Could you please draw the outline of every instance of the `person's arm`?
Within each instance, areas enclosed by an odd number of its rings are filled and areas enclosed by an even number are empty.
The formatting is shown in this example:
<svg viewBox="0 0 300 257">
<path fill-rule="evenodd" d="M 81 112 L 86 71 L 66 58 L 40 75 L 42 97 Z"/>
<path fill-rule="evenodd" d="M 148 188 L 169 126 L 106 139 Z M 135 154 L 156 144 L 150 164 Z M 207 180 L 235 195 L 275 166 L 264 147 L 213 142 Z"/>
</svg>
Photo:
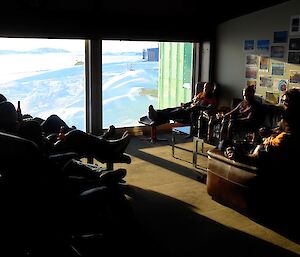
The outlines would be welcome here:
<svg viewBox="0 0 300 257">
<path fill-rule="evenodd" d="M 237 106 L 230 111 L 224 114 L 224 118 L 230 117 L 230 116 L 236 112 L 237 112 L 237 111 L 240 107 L 241 103 L 240 102 Z"/>
</svg>

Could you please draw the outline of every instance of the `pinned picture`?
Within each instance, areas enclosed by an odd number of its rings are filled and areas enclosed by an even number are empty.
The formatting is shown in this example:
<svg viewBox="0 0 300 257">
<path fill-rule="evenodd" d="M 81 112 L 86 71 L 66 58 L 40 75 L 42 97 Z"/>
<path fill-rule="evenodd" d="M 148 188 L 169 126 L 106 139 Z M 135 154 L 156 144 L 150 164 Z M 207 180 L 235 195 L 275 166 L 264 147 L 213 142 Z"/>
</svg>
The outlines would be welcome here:
<svg viewBox="0 0 300 257">
<path fill-rule="evenodd" d="M 258 56 L 253 54 L 249 55 L 247 55 L 246 58 L 246 65 L 250 65 L 257 66 L 258 60 Z"/>
<path fill-rule="evenodd" d="M 260 86 L 263 87 L 271 88 L 273 86 L 272 77 L 273 76 L 260 76 Z"/>
<path fill-rule="evenodd" d="M 274 79 L 274 82 L 273 87 L 274 91 L 279 92 L 283 92 L 287 90 L 288 90 L 288 79 Z"/>
<path fill-rule="evenodd" d="M 299 15 L 297 16 L 291 16 L 290 23 L 290 33 L 291 35 L 295 35 L 300 33 L 300 17 Z"/>
<path fill-rule="evenodd" d="M 269 57 L 265 56 L 261 56 L 260 59 L 260 64 L 259 68 L 260 66 L 260 71 L 268 72 L 269 62 Z"/>
<path fill-rule="evenodd" d="M 270 57 L 275 58 L 284 58 L 284 46 L 271 46 L 271 52 Z"/>
<path fill-rule="evenodd" d="M 300 52 L 289 52 L 288 57 L 288 63 L 296 64 L 300 64 Z"/>
<path fill-rule="evenodd" d="M 273 44 L 274 43 L 286 43 L 287 41 L 288 35 L 288 31 L 278 31 L 274 32 Z"/>
<path fill-rule="evenodd" d="M 248 80 L 247 79 L 246 86 L 250 86 L 256 89 L 257 81 L 252 79 Z"/>
<path fill-rule="evenodd" d="M 253 51 L 254 49 L 254 40 L 244 40 L 244 51 Z"/>
<path fill-rule="evenodd" d="M 296 70 L 291 71 L 293 70 L 290 71 L 290 75 L 289 82 L 292 83 L 300 83 L 300 71 Z"/>
<path fill-rule="evenodd" d="M 283 76 L 284 74 L 284 63 L 272 63 L 272 75 Z"/>
<path fill-rule="evenodd" d="M 257 40 L 257 50 L 267 52 L 265 51 L 269 51 L 270 45 L 270 40 Z"/>
<path fill-rule="evenodd" d="M 266 101 L 272 104 L 276 104 L 275 105 L 279 104 L 280 94 L 278 93 L 270 92 L 266 92 Z"/>
<path fill-rule="evenodd" d="M 289 50 L 300 50 L 300 38 L 291 38 L 289 41 Z"/>
<path fill-rule="evenodd" d="M 248 78 L 256 79 L 257 77 L 257 67 L 249 66 L 245 68 L 247 69 L 246 70 L 245 77 Z"/>
</svg>

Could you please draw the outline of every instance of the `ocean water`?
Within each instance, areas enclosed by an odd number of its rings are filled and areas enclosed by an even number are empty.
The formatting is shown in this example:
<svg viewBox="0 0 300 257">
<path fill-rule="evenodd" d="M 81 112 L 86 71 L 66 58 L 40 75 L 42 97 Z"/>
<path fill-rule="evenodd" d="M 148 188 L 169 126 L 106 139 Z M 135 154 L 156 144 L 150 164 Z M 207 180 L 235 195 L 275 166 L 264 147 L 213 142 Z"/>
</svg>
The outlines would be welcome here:
<svg viewBox="0 0 300 257">
<path fill-rule="evenodd" d="M 23 114 L 28 113 L 34 116 L 45 118 L 52 114 L 57 114 L 66 121 L 69 126 L 75 125 L 79 129 L 85 130 L 84 105 L 85 107 L 85 91 L 84 87 L 85 83 L 84 69 L 84 65 L 75 65 L 77 61 L 83 61 L 83 55 L 76 55 L 68 53 L 42 54 L 43 55 L 29 54 L 0 55 L 0 93 L 4 94 L 9 100 L 16 105 L 17 101 L 20 100 Z M 103 78 L 103 123 L 104 129 L 113 124 L 117 127 L 126 127 L 140 125 L 138 121 L 140 117 L 147 114 L 148 107 L 151 103 L 156 107 L 157 99 L 152 93 L 157 90 L 158 76 L 158 62 L 151 62 L 143 61 L 141 55 L 115 55 L 104 55 L 102 60 Z"/>
</svg>

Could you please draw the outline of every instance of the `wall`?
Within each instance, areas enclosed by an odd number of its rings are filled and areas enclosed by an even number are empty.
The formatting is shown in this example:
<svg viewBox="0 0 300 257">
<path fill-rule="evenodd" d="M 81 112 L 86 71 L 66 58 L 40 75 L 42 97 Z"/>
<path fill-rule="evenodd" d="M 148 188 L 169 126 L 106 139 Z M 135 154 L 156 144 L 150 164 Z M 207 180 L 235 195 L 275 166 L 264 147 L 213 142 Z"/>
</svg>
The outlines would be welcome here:
<svg viewBox="0 0 300 257">
<path fill-rule="evenodd" d="M 274 31 L 290 31 L 290 18 L 294 15 L 300 15 L 300 0 L 293 0 L 285 3 L 234 19 L 228 21 L 218 26 L 216 37 L 216 41 L 215 80 L 222 86 L 223 98 L 221 102 L 226 105 L 230 104 L 229 97 L 242 97 L 242 90 L 247 84 L 245 75 L 246 69 L 246 56 L 250 54 L 258 55 L 258 72 L 256 82 L 257 93 L 265 98 L 265 92 L 273 89 L 269 88 L 267 89 L 260 86 L 260 76 L 262 73 L 259 69 L 259 64 L 260 56 L 266 55 L 261 53 L 255 49 L 252 53 L 244 51 L 244 40 L 252 39 L 256 41 L 262 39 L 269 39 L 272 47 Z M 287 51 L 289 43 L 273 45 L 284 45 L 285 49 L 284 58 L 275 61 L 284 63 L 286 68 L 284 76 L 272 76 L 272 79 L 277 78 L 289 78 L 289 70 L 300 69 L 299 65 L 291 65 L 287 63 L 288 57 Z M 272 75 L 271 70 L 271 64 L 269 64 L 267 72 L 264 72 L 264 75 Z M 270 63 L 273 61 L 270 57 Z M 300 39 L 300 35 L 296 36 Z M 252 5 L 250 0 L 249 5 Z M 288 37 L 295 37 L 290 35 Z"/>
</svg>

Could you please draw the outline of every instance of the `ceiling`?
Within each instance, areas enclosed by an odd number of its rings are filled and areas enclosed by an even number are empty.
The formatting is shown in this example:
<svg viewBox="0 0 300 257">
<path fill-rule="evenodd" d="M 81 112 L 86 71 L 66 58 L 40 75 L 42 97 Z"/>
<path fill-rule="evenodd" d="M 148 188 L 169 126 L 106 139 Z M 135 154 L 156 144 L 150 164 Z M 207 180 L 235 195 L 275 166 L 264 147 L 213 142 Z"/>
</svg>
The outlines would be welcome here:
<svg viewBox="0 0 300 257">
<path fill-rule="evenodd" d="M 29 36 L 49 37 L 94 38 L 142 39 L 161 40 L 199 40 L 209 38 L 214 35 L 216 26 L 224 21 L 281 3 L 288 1 L 286 0 L 252 0 L 248 3 L 236 4 L 236 0 L 229 0 L 220 2 L 211 0 L 206 1 L 192 0 L 154 0 L 148 1 L 132 0 L 24 0 L 10 0 L 3 3 L 1 8 L 2 12 L 0 19 L 0 35 L 5 36 Z"/>
</svg>

